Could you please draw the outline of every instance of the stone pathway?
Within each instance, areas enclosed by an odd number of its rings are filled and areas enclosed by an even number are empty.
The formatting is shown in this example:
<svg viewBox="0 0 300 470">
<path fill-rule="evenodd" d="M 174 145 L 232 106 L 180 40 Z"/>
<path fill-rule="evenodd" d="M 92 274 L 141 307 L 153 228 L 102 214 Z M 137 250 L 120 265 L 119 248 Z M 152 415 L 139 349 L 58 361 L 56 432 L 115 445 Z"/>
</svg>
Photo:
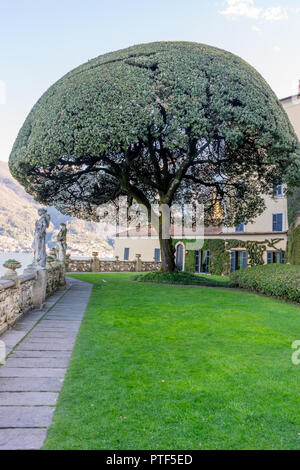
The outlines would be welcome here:
<svg viewBox="0 0 300 470">
<path fill-rule="evenodd" d="M 0 367 L 0 450 L 18 450 L 40 449 L 45 439 L 48 427 L 51 423 L 57 400 L 64 378 L 78 332 L 90 295 L 93 285 L 73 279 L 66 293 L 57 293 L 47 301 L 46 310 L 31 312 L 21 319 L 14 328 L 2 335 L 0 339 L 6 343 L 8 352 L 12 351 L 4 365 Z"/>
</svg>

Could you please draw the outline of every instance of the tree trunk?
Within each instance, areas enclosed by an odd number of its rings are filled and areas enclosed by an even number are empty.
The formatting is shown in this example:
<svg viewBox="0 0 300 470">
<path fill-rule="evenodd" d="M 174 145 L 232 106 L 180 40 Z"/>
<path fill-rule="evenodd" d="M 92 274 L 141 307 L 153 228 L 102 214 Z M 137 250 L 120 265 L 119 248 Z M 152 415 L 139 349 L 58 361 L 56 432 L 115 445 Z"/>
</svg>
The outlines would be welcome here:
<svg viewBox="0 0 300 470">
<path fill-rule="evenodd" d="M 161 250 L 161 259 L 162 263 L 161 270 L 163 272 L 177 272 L 178 270 L 175 263 L 175 250 L 171 238 L 166 238 L 166 234 L 170 236 L 170 220 L 168 215 L 164 214 L 164 211 L 162 210 L 159 217 L 155 221 L 155 226 L 157 231 L 159 235 L 160 246 Z"/>
<path fill-rule="evenodd" d="M 164 272 L 177 272 L 178 270 L 175 264 L 175 251 L 171 239 L 164 239 L 160 236 L 161 258 L 162 262 L 162 266 L 161 271 Z"/>
</svg>

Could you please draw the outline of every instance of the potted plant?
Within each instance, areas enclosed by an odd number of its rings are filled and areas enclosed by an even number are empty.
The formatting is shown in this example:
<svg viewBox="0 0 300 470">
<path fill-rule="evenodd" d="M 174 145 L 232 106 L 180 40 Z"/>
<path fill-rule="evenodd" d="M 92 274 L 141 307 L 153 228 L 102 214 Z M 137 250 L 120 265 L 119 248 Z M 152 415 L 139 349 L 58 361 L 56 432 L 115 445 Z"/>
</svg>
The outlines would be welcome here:
<svg viewBox="0 0 300 470">
<path fill-rule="evenodd" d="M 16 272 L 17 269 L 21 268 L 21 266 L 22 266 L 20 262 L 14 259 L 8 259 L 3 265 L 7 270 L 1 279 L 6 280 L 10 280 L 15 282 L 18 283 L 18 275 Z"/>
<path fill-rule="evenodd" d="M 12 271 L 14 272 L 18 269 L 20 269 L 22 265 L 21 264 L 20 262 L 14 259 L 8 259 L 3 265 L 3 267 L 7 268 L 7 269 Z"/>
<path fill-rule="evenodd" d="M 49 254 L 46 259 L 47 265 L 48 263 L 51 267 L 53 265 L 51 264 L 55 262 L 55 258 L 53 256 L 49 256 Z"/>
</svg>

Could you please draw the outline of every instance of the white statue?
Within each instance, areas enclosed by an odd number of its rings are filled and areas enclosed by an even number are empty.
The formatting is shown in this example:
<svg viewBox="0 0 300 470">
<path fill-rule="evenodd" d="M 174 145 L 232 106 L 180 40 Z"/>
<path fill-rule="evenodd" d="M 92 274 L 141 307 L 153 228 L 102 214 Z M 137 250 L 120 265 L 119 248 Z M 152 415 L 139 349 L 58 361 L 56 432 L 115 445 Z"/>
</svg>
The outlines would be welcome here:
<svg viewBox="0 0 300 470">
<path fill-rule="evenodd" d="M 65 266 L 66 260 L 67 240 L 67 231 L 66 224 L 61 222 L 60 227 L 61 227 L 59 232 L 57 236 L 57 247 L 56 245 L 57 260 L 64 264 Z"/>
<path fill-rule="evenodd" d="M 42 268 L 46 268 L 46 231 L 50 224 L 50 217 L 46 210 L 47 209 L 39 209 L 37 214 L 41 217 L 36 221 L 35 228 L 35 232 L 33 245 L 34 253 L 34 265 Z"/>
</svg>

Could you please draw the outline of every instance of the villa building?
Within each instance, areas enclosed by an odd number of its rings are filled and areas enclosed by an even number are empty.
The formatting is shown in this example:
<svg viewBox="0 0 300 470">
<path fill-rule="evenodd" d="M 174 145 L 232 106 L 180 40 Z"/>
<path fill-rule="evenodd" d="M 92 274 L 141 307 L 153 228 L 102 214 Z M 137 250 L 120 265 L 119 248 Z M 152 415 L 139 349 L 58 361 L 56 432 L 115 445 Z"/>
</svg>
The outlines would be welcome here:
<svg viewBox="0 0 300 470">
<path fill-rule="evenodd" d="M 250 224 L 241 224 L 235 227 L 206 227 L 204 235 L 204 244 L 201 250 L 186 250 L 186 240 L 172 237 L 176 250 L 176 263 L 180 270 L 202 273 L 227 274 L 241 268 L 266 263 L 284 263 L 288 236 L 288 206 L 283 185 L 279 185 L 275 190 L 273 195 L 265 196 L 266 210 Z M 133 238 L 128 237 L 127 234 L 122 234 L 115 240 L 115 254 L 121 260 L 134 260 L 139 253 L 144 261 L 160 261 L 160 247 L 158 237 L 147 238 L 142 230 L 140 235 Z M 299 95 L 283 98 L 281 102 L 287 113 L 300 141 L 300 85 L 299 87 Z"/>
</svg>

